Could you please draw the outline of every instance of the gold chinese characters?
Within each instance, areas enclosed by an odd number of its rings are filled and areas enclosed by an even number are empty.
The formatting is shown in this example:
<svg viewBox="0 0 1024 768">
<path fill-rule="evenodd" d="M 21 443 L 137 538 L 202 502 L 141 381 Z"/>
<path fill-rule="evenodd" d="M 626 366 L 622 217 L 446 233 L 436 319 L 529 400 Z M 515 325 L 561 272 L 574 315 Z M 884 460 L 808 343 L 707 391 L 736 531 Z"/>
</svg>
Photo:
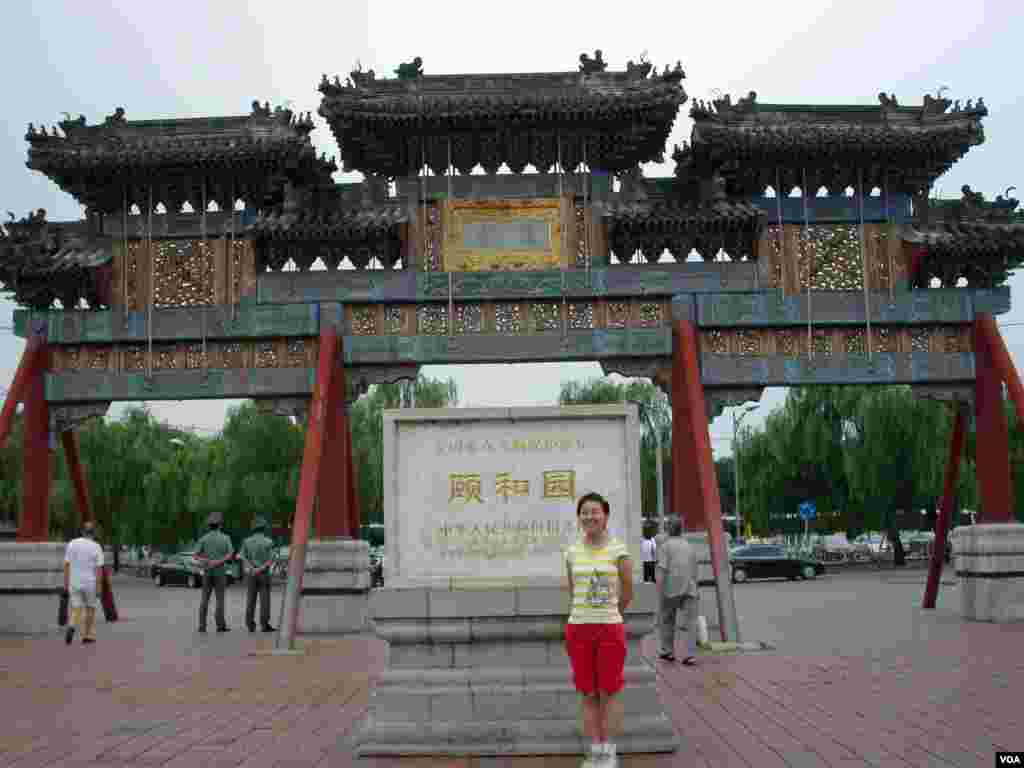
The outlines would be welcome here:
<svg viewBox="0 0 1024 768">
<path fill-rule="evenodd" d="M 575 499 L 575 470 L 553 470 L 543 472 L 543 498 L 548 499 Z"/>
<path fill-rule="evenodd" d="M 466 504 L 472 502 L 483 503 L 481 477 L 479 473 L 450 473 L 449 478 L 449 503 L 459 503 Z M 571 500 L 575 498 L 575 470 L 552 470 L 543 472 L 543 499 L 566 499 Z M 522 479 L 514 479 L 510 472 L 497 473 L 495 484 L 495 495 L 507 501 L 512 497 L 528 497 L 530 493 L 530 481 Z"/>
</svg>

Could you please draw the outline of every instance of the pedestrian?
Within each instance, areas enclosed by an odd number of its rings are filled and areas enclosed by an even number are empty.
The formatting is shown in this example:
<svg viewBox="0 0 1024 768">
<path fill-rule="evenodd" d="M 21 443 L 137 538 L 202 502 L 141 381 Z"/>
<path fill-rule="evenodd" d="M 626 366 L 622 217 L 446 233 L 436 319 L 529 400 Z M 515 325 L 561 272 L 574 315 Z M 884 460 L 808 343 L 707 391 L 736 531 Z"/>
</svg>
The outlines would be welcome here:
<svg viewBox="0 0 1024 768">
<path fill-rule="evenodd" d="M 225 598 L 226 576 L 223 565 L 233 558 L 233 546 L 230 538 L 220 530 L 222 519 L 221 514 L 215 512 L 210 515 L 207 521 L 210 530 L 199 539 L 194 558 L 204 567 L 204 577 L 199 612 L 199 623 L 198 632 L 206 633 L 207 615 L 211 591 L 216 593 L 215 619 L 218 633 L 231 631 L 226 622 L 224 604 Z"/>
<path fill-rule="evenodd" d="M 654 538 L 650 534 L 649 529 L 641 540 L 641 557 L 643 565 L 643 579 L 645 583 L 655 583 L 656 559 L 657 545 Z"/>
<path fill-rule="evenodd" d="M 625 543 L 607 533 L 610 510 L 607 500 L 597 493 L 589 493 L 578 499 L 577 520 L 583 534 L 566 552 L 566 580 L 563 585 L 571 594 L 568 622 L 565 631 L 565 643 L 572 667 L 575 688 L 579 692 L 585 735 L 591 739 L 591 753 L 583 762 L 583 768 L 614 768 L 617 764 L 615 745 L 612 738 L 620 732 L 623 718 L 621 695 L 624 664 L 627 652 L 623 615 L 633 596 L 632 561 Z"/>
<path fill-rule="evenodd" d="M 260 621 L 263 632 L 272 632 L 276 629 L 270 624 L 271 570 L 274 560 L 273 540 L 266 535 L 268 527 L 266 520 L 262 517 L 256 517 L 253 524 L 253 533 L 243 541 L 239 554 L 247 571 L 246 626 L 250 632 L 255 632 L 255 608 L 258 595 L 260 606 Z"/>
<path fill-rule="evenodd" d="M 91 522 L 87 522 L 82 525 L 81 536 L 72 540 L 66 548 L 64 567 L 64 590 L 69 595 L 70 607 L 70 620 L 65 633 L 65 643 L 71 644 L 76 628 L 81 630 L 83 644 L 95 643 L 95 626 L 98 585 L 101 583 L 103 563 L 103 549 L 95 540 L 95 525 Z"/>
<path fill-rule="evenodd" d="M 687 666 L 694 666 L 696 662 L 696 641 L 695 637 L 699 599 L 698 582 L 698 564 L 696 551 L 682 536 L 682 522 L 676 518 L 669 521 L 668 537 L 658 549 L 656 582 L 659 596 L 658 620 L 659 626 L 659 658 L 666 661 L 676 660 L 674 648 L 677 612 L 682 611 L 687 639 L 687 654 L 681 662 Z"/>
</svg>

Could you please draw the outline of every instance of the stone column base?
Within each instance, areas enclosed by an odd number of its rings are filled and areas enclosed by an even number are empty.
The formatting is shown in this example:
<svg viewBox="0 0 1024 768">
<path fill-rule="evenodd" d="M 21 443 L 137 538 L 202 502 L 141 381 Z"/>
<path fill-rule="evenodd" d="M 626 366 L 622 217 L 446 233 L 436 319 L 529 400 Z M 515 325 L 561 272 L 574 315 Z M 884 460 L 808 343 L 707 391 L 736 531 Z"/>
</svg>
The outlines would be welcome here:
<svg viewBox="0 0 1024 768">
<path fill-rule="evenodd" d="M 298 620 L 298 633 L 345 634 L 365 631 L 368 627 L 368 602 L 371 580 L 368 542 L 348 539 L 316 539 L 308 542 L 302 594 Z"/>
<path fill-rule="evenodd" d="M 562 638 L 568 595 L 558 587 L 510 587 L 493 589 L 449 590 L 426 588 L 387 588 L 373 591 L 371 607 L 376 634 L 390 643 L 388 667 L 372 692 L 369 711 L 356 737 L 357 755 L 507 755 L 584 753 L 589 747 L 583 736 L 579 702 Z M 615 740 L 620 752 L 668 752 L 678 749 L 679 739 L 657 696 L 655 671 L 640 655 L 639 642 L 653 630 L 655 586 L 640 583 L 626 622 L 628 651 L 622 695 L 625 713 L 623 732 Z"/>
<path fill-rule="evenodd" d="M 58 618 L 59 597 L 63 589 L 63 564 L 66 544 L 59 542 L 21 543 L 0 542 L 0 592 L 5 608 L 0 613 L 0 634 L 47 634 L 59 631 Z"/>
<path fill-rule="evenodd" d="M 975 621 L 1007 622 L 1024 621 L 1024 525 L 1017 523 L 1002 524 L 980 524 L 955 528 L 952 534 L 955 570 L 960 580 L 963 619 Z"/>
</svg>

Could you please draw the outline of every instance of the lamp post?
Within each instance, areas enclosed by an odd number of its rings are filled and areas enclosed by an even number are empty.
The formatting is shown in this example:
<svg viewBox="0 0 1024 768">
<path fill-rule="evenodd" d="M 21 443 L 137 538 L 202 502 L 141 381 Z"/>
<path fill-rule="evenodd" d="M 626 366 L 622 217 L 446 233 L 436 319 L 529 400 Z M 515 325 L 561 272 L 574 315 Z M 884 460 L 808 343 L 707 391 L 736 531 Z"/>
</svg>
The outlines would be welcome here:
<svg viewBox="0 0 1024 768">
<path fill-rule="evenodd" d="M 732 414 L 733 424 L 733 433 L 732 448 L 734 464 L 734 481 L 735 509 L 737 540 L 742 534 L 742 518 L 740 504 L 740 466 L 737 441 L 738 433 L 738 428 L 744 418 L 758 407 L 760 403 L 748 403 L 744 408 L 733 410 Z"/>
<path fill-rule="evenodd" d="M 659 531 L 665 533 L 663 479 L 663 468 L 662 447 L 660 431 L 651 419 L 648 404 L 635 400 L 629 400 L 637 406 L 641 417 L 653 434 L 656 448 L 656 462 L 657 508 Z"/>
</svg>

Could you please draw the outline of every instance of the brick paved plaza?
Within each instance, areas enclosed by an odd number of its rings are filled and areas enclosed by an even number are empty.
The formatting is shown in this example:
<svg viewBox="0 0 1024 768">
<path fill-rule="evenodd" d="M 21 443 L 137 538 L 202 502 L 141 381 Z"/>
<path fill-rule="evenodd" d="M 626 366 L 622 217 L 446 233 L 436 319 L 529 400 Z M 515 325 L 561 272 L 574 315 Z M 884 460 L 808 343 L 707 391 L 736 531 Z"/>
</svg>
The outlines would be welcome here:
<svg viewBox="0 0 1024 768">
<path fill-rule="evenodd" d="M 815 582 L 763 582 L 736 586 L 743 638 L 770 642 L 777 650 L 740 656 L 703 657 L 697 670 L 657 662 L 660 694 L 684 741 L 677 754 L 622 758 L 625 766 L 843 766 L 991 766 L 995 749 L 1024 749 L 1024 715 L 1020 693 L 1024 677 L 1024 625 L 963 624 L 958 618 L 959 594 L 948 575 L 935 612 L 919 611 L 924 571 L 829 574 Z M 4 768 L 63 768 L 67 766 L 163 766 L 167 768 L 307 766 L 577 766 L 579 757 L 428 759 L 354 759 L 347 739 L 366 707 L 370 690 L 386 659 L 387 646 L 369 635 L 304 640 L 305 656 L 279 657 L 258 654 L 273 645 L 273 635 L 249 635 L 242 623 L 244 594 L 238 587 L 229 591 L 231 634 L 194 633 L 198 592 L 182 588 L 157 589 L 146 581 L 122 575 L 116 585 L 122 622 L 99 625 L 98 644 L 66 646 L 58 633 L 33 640 L 0 636 L 0 765 Z M 275 621 L 281 593 L 274 591 Z"/>
</svg>

